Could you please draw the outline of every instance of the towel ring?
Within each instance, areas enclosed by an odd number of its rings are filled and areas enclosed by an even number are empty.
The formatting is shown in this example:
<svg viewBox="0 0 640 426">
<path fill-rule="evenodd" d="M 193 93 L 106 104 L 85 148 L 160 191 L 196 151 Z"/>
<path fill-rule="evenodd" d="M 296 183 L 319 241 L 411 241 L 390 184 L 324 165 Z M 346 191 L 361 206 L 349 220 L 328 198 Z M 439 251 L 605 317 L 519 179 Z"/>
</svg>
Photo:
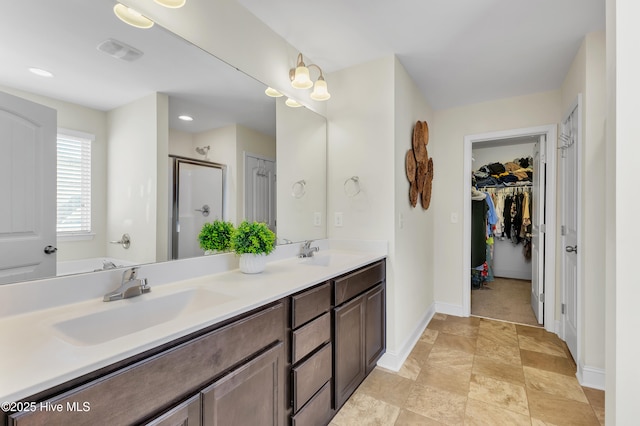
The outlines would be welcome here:
<svg viewBox="0 0 640 426">
<path fill-rule="evenodd" d="M 297 198 L 301 198 L 305 195 L 306 191 L 306 181 L 304 180 L 300 180 L 292 184 L 292 194 L 291 192 L 292 197 Z"/>
<path fill-rule="evenodd" d="M 358 176 L 353 176 L 345 180 L 344 185 L 344 190 L 346 195 L 350 198 L 354 197 L 359 194 L 361 190 Z"/>
</svg>

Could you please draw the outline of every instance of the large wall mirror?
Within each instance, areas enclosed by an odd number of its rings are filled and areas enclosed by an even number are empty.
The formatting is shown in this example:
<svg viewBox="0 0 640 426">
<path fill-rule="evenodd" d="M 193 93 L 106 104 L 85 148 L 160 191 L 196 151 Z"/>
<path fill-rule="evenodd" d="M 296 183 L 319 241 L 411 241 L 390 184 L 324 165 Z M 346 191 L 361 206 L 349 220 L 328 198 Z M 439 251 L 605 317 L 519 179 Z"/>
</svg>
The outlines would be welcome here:
<svg viewBox="0 0 640 426">
<path fill-rule="evenodd" d="M 199 225 L 188 221 L 222 219 L 238 223 L 244 219 L 267 221 L 283 243 L 326 237 L 326 119 L 305 108 L 290 109 L 277 99 L 267 97 L 261 83 L 157 25 L 143 31 L 120 22 L 112 12 L 113 2 L 77 0 L 54 2 L 47 0 L 24 0 L 7 4 L 3 11 L 0 53 L 4 61 L 0 75 L 0 154 L 3 206 L 0 210 L 0 283 L 17 282 L 71 273 L 83 273 L 118 266 L 152 263 L 202 254 L 196 251 L 182 257 L 174 253 L 176 162 L 186 165 L 181 180 L 183 203 L 194 202 L 178 228 L 183 233 L 188 226 L 196 239 Z M 57 208 L 64 196 L 50 183 L 57 178 L 54 155 L 45 154 L 37 140 L 44 128 L 19 109 L 23 100 L 55 111 L 54 135 L 43 139 L 49 146 L 62 137 L 76 142 L 90 141 L 90 202 L 66 198 L 67 210 Z M 89 212 L 91 230 L 62 236 L 58 231 Z M 189 185 L 199 177 L 198 165 L 215 175 L 209 183 Z M 197 198 L 210 187 L 215 187 L 212 202 Z M 30 67 L 52 72 L 53 77 L 34 75 Z M 28 240 L 32 254 L 27 256 L 19 244 Z M 53 227 L 53 236 L 48 238 L 42 227 Z M 16 156 L 16 146 L 27 147 Z M 179 116 L 193 117 L 192 121 L 181 120 Z M 40 271 L 38 264 L 50 263 Z M 125 234 L 131 244 L 124 244 Z"/>
</svg>

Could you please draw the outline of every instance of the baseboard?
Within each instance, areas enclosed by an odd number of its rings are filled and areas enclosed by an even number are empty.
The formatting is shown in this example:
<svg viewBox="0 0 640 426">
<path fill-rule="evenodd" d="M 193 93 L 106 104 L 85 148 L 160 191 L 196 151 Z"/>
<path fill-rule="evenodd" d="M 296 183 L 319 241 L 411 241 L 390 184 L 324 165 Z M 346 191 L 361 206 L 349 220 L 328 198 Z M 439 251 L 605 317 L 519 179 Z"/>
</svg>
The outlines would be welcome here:
<svg viewBox="0 0 640 426">
<path fill-rule="evenodd" d="M 602 390 L 606 389 L 605 388 L 605 370 L 600 368 L 592 367 L 588 366 L 578 365 L 577 373 L 576 375 L 579 382 L 581 386 Z"/>
<path fill-rule="evenodd" d="M 436 312 L 435 304 L 432 304 L 427 310 L 416 326 L 414 330 L 411 334 L 400 347 L 397 351 L 387 350 L 377 363 L 378 366 L 392 371 L 399 371 L 403 364 Z"/>
<path fill-rule="evenodd" d="M 435 302 L 435 311 L 439 313 L 456 316 L 461 317 L 469 316 L 464 314 L 464 310 L 462 305 L 455 305 L 442 302 Z"/>
</svg>

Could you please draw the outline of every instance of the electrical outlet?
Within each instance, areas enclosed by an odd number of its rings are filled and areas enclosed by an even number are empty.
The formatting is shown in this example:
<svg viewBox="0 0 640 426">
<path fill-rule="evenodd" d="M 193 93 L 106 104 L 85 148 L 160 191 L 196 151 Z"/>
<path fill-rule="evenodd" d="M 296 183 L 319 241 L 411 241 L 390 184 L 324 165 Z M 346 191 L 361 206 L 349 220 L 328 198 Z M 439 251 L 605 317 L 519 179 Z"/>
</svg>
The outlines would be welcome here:
<svg viewBox="0 0 640 426">
<path fill-rule="evenodd" d="M 313 222 L 314 226 L 319 227 L 322 225 L 322 216 L 321 212 L 314 212 Z"/>
<path fill-rule="evenodd" d="M 336 212 L 334 218 L 334 223 L 335 227 L 342 227 L 343 225 L 343 213 L 341 212 Z"/>
</svg>

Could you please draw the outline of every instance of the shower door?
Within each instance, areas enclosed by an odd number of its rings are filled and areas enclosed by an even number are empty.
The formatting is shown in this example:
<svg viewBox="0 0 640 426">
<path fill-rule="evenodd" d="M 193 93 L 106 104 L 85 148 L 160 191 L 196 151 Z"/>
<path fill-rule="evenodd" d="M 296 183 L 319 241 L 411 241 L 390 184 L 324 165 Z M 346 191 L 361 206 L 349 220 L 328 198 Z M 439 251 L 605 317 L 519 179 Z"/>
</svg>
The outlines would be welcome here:
<svg viewBox="0 0 640 426">
<path fill-rule="evenodd" d="M 198 238 L 199 232 L 205 223 L 223 219 L 224 181 L 225 165 L 177 157 L 172 157 L 173 161 L 172 168 L 173 179 L 172 186 L 172 206 L 170 214 L 172 226 L 171 249 L 171 259 L 181 259 L 205 255 L 204 251 L 200 248 Z"/>
</svg>

